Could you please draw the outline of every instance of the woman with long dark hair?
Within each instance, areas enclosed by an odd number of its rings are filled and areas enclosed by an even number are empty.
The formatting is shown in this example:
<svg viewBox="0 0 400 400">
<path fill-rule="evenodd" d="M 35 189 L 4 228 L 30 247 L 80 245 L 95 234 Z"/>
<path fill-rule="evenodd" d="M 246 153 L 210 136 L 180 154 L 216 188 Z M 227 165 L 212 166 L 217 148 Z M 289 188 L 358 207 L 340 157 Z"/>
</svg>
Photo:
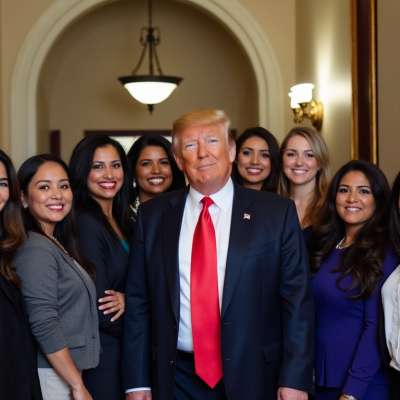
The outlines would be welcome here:
<svg viewBox="0 0 400 400">
<path fill-rule="evenodd" d="M 398 349 L 400 346 L 400 315 L 399 296 L 400 292 L 400 266 L 397 267 L 385 282 L 382 288 L 382 296 L 384 315 L 384 335 L 382 335 L 384 344 L 383 348 L 385 349 L 384 354 L 386 356 L 388 351 L 387 360 L 389 364 L 392 377 L 391 384 L 391 400 L 398 400 L 400 397 L 400 356 Z M 397 254 L 400 255 L 400 172 L 394 181 L 391 192 L 390 203 L 390 235 L 393 246 Z"/>
<path fill-rule="evenodd" d="M 133 176 L 131 199 L 130 201 L 135 214 L 140 203 L 142 203 L 163 193 L 183 188 L 186 184 L 184 174 L 178 167 L 171 151 L 171 144 L 165 137 L 156 135 L 145 135 L 136 140 L 130 149 L 127 155 L 129 166 Z"/>
<path fill-rule="evenodd" d="M 39 377 L 44 400 L 88 400 L 92 399 L 81 378 L 81 371 L 98 365 L 100 348 L 93 265 L 80 253 L 76 239 L 75 214 L 68 170 L 64 162 L 55 156 L 42 154 L 30 158 L 23 163 L 18 172 L 18 178 L 22 195 L 23 217 L 27 238 L 15 260 L 17 271 L 22 281 L 22 292 L 33 333 L 39 345 L 38 358 Z"/>
<path fill-rule="evenodd" d="M 277 193 L 279 184 L 279 180 L 281 165 L 278 142 L 274 136 L 266 129 L 261 127 L 254 127 L 244 131 L 236 141 L 236 156 L 232 171 L 232 176 L 233 180 L 241 185 L 249 188 Z"/>
<path fill-rule="evenodd" d="M 388 199 L 390 191 L 386 178 L 378 167 L 367 161 L 355 160 L 344 165 L 335 175 L 328 189 L 321 215 L 321 224 L 313 231 L 309 245 L 310 265 L 313 276 L 313 287 L 316 310 L 316 400 L 345 399 L 382 400 L 388 399 L 389 387 L 389 373 L 383 368 L 379 351 L 378 330 L 380 303 L 380 290 L 383 283 L 397 265 L 398 258 L 389 245 L 388 216 L 389 216 Z"/>
<path fill-rule="evenodd" d="M 1 253 L 0 262 L 0 352 L 2 359 L 0 366 L 0 387 L 1 397 L 5 399 L 22 400 L 41 400 L 42 398 L 37 370 L 37 358 L 36 349 L 26 314 L 21 292 L 21 281 L 15 270 L 14 261 L 16 254 L 24 243 L 25 235 L 21 212 L 21 196 L 17 178 L 12 162 L 4 152 L 0 149 L 0 249 Z"/>
<path fill-rule="evenodd" d="M 73 151 L 70 162 L 71 181 L 78 217 L 78 241 L 85 256 L 95 265 L 97 298 L 99 302 L 99 326 L 102 351 L 99 364 L 96 368 L 84 371 L 83 378 L 85 383 L 95 400 L 124 399 L 125 395 L 122 389 L 121 374 L 122 331 L 125 306 L 125 284 L 128 264 L 129 246 L 133 224 L 133 213 L 129 204 L 129 194 L 131 182 L 125 153 L 120 143 L 106 135 L 87 136 L 79 142 Z"/>
</svg>

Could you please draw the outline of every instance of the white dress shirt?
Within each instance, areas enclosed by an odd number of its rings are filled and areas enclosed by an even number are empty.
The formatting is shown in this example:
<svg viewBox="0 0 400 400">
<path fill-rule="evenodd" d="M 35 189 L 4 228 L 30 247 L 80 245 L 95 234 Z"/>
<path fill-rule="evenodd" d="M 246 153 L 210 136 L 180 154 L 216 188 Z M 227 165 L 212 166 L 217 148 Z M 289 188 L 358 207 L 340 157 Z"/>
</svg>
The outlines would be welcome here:
<svg viewBox="0 0 400 400">
<path fill-rule="evenodd" d="M 400 346 L 400 307 L 399 303 L 400 293 L 400 264 L 391 274 L 382 287 L 382 292 L 381 290 L 384 312 L 386 342 L 391 358 L 390 366 L 400 371 L 400 356 L 399 352 Z"/>
<path fill-rule="evenodd" d="M 191 262 L 192 244 L 194 232 L 201 211 L 203 206 L 200 202 L 205 196 L 190 187 L 188 196 L 186 202 L 183 216 L 179 242 L 179 265 L 180 287 L 180 317 L 178 337 L 178 349 L 193 352 L 193 347 L 190 298 L 190 278 Z M 232 210 L 234 188 L 230 178 L 226 185 L 218 192 L 211 195 L 210 198 L 215 202 L 208 208 L 213 222 L 216 236 L 217 256 L 218 280 L 219 304 L 221 310 L 227 255 L 228 249 Z"/>
</svg>

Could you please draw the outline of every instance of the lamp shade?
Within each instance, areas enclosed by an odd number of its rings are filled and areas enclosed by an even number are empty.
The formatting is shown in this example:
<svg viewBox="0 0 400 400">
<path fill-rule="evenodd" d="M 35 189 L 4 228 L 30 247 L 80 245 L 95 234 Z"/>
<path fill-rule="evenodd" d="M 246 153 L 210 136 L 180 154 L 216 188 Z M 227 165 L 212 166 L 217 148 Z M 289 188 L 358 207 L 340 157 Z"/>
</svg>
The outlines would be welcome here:
<svg viewBox="0 0 400 400">
<path fill-rule="evenodd" d="M 162 75 L 133 75 L 118 78 L 123 85 L 136 100 L 144 104 L 151 105 L 157 104 L 168 98 L 182 80 L 182 78 Z"/>
<path fill-rule="evenodd" d="M 310 83 L 302 83 L 304 84 L 299 84 L 294 86 L 290 89 L 292 94 L 291 99 L 292 97 L 292 101 L 298 104 L 303 103 L 310 102 L 312 99 L 312 90 L 314 87 L 314 85 Z"/>
<path fill-rule="evenodd" d="M 291 108 L 294 109 L 300 108 L 300 106 L 296 100 L 293 92 L 289 92 L 289 94 L 288 94 L 291 99 Z"/>
</svg>

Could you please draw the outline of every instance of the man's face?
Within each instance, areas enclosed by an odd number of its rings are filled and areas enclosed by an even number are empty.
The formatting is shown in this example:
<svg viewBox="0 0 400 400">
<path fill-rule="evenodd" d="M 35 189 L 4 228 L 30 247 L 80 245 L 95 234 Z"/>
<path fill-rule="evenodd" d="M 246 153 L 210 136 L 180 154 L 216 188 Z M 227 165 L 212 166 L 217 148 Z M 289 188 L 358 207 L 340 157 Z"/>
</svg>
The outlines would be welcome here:
<svg viewBox="0 0 400 400">
<path fill-rule="evenodd" d="M 189 127 L 178 134 L 178 141 L 176 151 L 174 155 L 179 168 L 185 173 L 190 184 L 194 189 L 207 196 L 217 192 L 225 185 L 230 176 L 233 162 L 235 158 L 235 144 L 229 145 L 222 124 L 217 123 L 209 125 Z"/>
</svg>

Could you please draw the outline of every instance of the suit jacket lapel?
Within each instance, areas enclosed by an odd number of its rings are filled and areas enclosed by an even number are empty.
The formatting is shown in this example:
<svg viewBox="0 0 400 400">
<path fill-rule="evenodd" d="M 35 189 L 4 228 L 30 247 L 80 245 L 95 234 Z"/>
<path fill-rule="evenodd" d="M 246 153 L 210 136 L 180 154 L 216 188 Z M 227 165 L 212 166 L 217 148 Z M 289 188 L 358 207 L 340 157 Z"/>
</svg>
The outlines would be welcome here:
<svg viewBox="0 0 400 400">
<path fill-rule="evenodd" d="M 179 239 L 183 215 L 186 199 L 188 192 L 188 188 L 179 192 L 169 201 L 170 207 L 164 214 L 162 225 L 162 232 L 163 256 L 165 273 L 167 280 L 167 285 L 172 309 L 176 319 L 177 324 L 179 320 L 180 289 L 179 278 L 179 263 L 178 259 Z"/>
<path fill-rule="evenodd" d="M 91 279 L 88 275 L 84 274 L 82 270 L 78 266 L 75 261 L 74 261 L 69 257 L 62 251 L 58 249 L 60 254 L 61 254 L 65 261 L 69 264 L 82 280 L 84 283 L 92 299 L 94 299 L 94 300 L 97 305 L 97 296 L 95 286 Z"/>
<path fill-rule="evenodd" d="M 233 201 L 231 225 L 229 244 L 227 258 L 224 287 L 221 315 L 224 314 L 228 306 L 233 295 L 236 284 L 244 264 L 244 261 L 250 242 L 254 221 L 256 217 L 256 212 L 250 208 L 253 201 L 249 192 L 240 186 L 235 184 L 234 198 Z"/>
</svg>

